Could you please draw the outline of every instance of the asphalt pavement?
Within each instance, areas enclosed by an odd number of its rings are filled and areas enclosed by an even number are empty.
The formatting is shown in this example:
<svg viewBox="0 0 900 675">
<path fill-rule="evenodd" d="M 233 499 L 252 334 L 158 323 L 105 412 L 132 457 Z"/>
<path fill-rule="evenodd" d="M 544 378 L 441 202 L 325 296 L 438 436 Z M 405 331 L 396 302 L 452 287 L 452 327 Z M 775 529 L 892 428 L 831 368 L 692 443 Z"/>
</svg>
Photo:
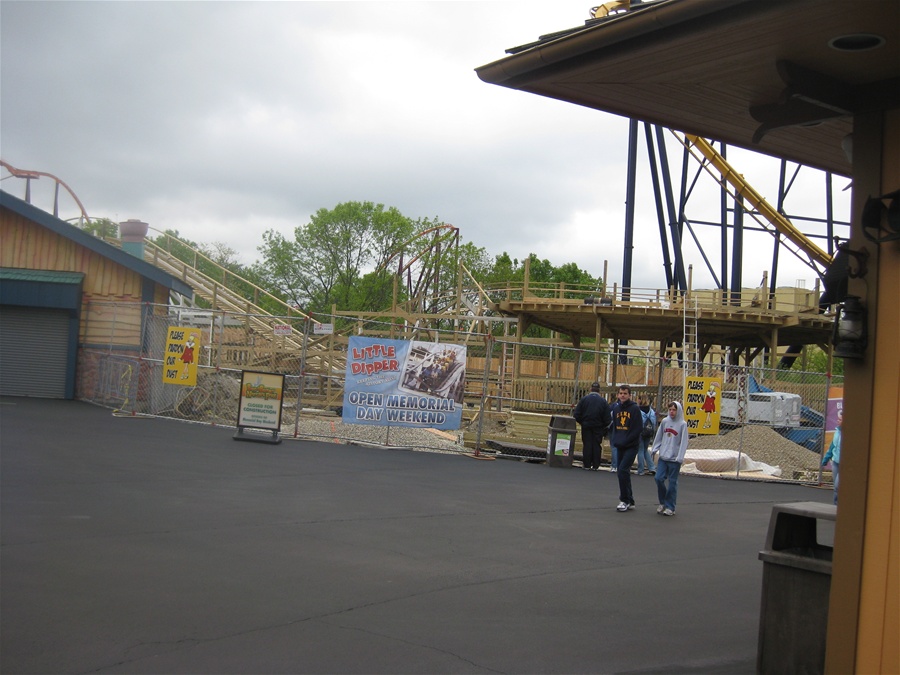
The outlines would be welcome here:
<svg viewBox="0 0 900 675">
<path fill-rule="evenodd" d="M 754 673 L 756 660 L 763 565 L 760 561 L 773 504 L 809 501 L 831 503 L 831 491 L 806 486 L 682 476 L 676 517 L 657 516 L 655 480 L 633 476 L 637 509 L 619 514 L 615 474 L 525 462 L 288 439 L 278 445 L 233 441 L 233 430 L 159 419 L 114 416 L 110 410 L 79 402 L 4 397 L 0 402 L 0 672 L 5 673 Z"/>
</svg>

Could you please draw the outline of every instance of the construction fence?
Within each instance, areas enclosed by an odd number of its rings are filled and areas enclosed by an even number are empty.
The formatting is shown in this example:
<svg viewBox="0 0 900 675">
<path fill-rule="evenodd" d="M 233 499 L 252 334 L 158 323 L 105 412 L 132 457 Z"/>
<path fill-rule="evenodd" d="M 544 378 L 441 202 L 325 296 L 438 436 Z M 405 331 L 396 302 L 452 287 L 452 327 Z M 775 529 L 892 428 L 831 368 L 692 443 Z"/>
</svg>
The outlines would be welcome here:
<svg viewBox="0 0 900 675">
<path fill-rule="evenodd" d="M 77 398 L 114 409 L 119 415 L 156 416 L 227 427 L 236 427 L 243 371 L 284 375 L 281 436 L 409 446 L 421 449 L 512 456 L 535 461 L 545 460 L 551 416 L 568 414 L 595 381 L 612 403 L 619 384 L 630 384 L 635 398 L 649 404 L 661 420 L 670 400 L 682 401 L 692 432 L 683 472 L 748 479 L 783 480 L 825 485 L 831 482 L 830 467 L 820 465 L 841 400 L 842 379 L 818 373 L 750 366 L 736 366 L 658 357 L 658 346 L 629 344 L 614 351 L 578 349 L 566 345 L 566 336 L 521 341 L 497 331 L 497 335 L 458 329 L 463 323 L 442 319 L 438 327 L 344 316 L 282 317 L 144 304 L 136 314 L 134 303 L 91 303 L 86 307 L 77 373 Z M 341 420 L 349 335 L 457 344 L 466 346 L 466 378 L 461 429 L 455 432 L 346 424 Z M 196 376 L 181 383 L 166 355 L 167 338 L 173 326 L 192 336 Z M 579 459 L 580 443 L 576 441 L 575 460 Z"/>
</svg>

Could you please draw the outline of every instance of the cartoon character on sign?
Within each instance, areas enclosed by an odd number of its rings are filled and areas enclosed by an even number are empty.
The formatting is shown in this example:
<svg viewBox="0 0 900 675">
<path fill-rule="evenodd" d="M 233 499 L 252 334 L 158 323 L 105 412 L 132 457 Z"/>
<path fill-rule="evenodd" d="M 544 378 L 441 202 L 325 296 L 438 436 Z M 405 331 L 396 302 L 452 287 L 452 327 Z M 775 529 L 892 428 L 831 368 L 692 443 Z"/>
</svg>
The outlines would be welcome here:
<svg viewBox="0 0 900 675">
<path fill-rule="evenodd" d="M 713 381 L 710 385 L 706 393 L 704 402 L 701 407 L 702 411 L 706 412 L 706 416 L 703 428 L 710 428 L 712 424 L 712 415 L 716 410 L 716 400 L 718 393 L 719 382 Z"/>
<path fill-rule="evenodd" d="M 190 367 L 194 361 L 194 357 L 197 334 L 196 332 L 191 332 L 182 352 L 180 359 L 184 364 L 181 376 L 181 379 L 189 379 Z"/>
</svg>

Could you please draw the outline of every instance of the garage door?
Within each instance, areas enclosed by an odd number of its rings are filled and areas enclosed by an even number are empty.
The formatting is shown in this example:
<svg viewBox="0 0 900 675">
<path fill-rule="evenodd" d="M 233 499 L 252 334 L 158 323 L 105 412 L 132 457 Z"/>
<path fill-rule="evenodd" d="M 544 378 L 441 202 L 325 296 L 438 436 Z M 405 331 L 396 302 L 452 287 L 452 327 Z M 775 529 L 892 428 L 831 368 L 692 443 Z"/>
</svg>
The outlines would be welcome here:
<svg viewBox="0 0 900 675">
<path fill-rule="evenodd" d="M 68 355 L 69 312 L 65 310 L 9 306 L 0 306 L 0 395 L 25 396 L 49 398 L 65 398 Z"/>
</svg>

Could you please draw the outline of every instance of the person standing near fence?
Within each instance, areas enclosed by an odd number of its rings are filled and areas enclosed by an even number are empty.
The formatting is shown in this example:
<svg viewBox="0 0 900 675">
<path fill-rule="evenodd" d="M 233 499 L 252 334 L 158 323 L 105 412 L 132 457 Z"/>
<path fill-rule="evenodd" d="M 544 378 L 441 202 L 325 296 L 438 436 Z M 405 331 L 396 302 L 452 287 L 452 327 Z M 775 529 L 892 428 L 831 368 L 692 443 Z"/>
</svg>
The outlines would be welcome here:
<svg viewBox="0 0 900 675">
<path fill-rule="evenodd" d="M 619 485 L 619 502 L 616 508 L 619 513 L 635 509 L 630 473 L 640 446 L 640 436 L 643 425 L 641 412 L 637 403 L 631 399 L 631 389 L 629 385 L 619 385 L 617 395 L 617 402 L 614 408 L 610 443 L 616 447 L 617 461 L 616 471 Z"/>
<path fill-rule="evenodd" d="M 658 453 L 655 480 L 657 485 L 659 502 L 657 513 L 666 516 L 675 516 L 675 511 L 679 476 L 688 444 L 688 429 L 681 404 L 675 400 L 668 404 L 668 415 L 660 424 L 653 442 L 652 453 Z"/>
<path fill-rule="evenodd" d="M 603 436 L 610 424 L 610 410 L 607 401 L 600 393 L 600 384 L 595 382 L 591 384 L 591 391 L 579 401 L 573 412 L 573 417 L 582 427 L 583 457 L 583 468 L 587 470 L 599 470 L 600 466 Z"/>
<path fill-rule="evenodd" d="M 638 475 L 643 475 L 647 473 L 651 475 L 655 474 L 655 467 L 649 449 L 654 439 L 657 429 L 657 419 L 656 412 L 653 408 L 647 395 L 641 395 L 639 398 L 639 405 L 642 416 L 642 429 L 640 445 L 638 456 Z"/>
<path fill-rule="evenodd" d="M 830 459 L 832 465 L 833 487 L 833 504 L 837 506 L 838 500 L 839 472 L 842 431 L 841 433 L 842 419 L 842 411 L 838 411 L 837 422 L 830 445 L 822 461 L 822 466 L 825 466 Z"/>
</svg>

